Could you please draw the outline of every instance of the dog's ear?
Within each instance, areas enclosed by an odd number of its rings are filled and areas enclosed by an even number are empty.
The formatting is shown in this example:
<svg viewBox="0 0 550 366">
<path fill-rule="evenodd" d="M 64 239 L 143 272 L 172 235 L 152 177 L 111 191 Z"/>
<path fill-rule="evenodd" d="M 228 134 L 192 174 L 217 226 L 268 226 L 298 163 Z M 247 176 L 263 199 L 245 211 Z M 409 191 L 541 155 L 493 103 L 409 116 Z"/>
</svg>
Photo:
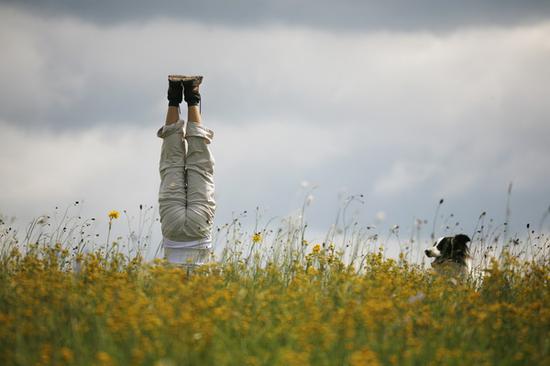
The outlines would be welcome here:
<svg viewBox="0 0 550 366">
<path fill-rule="evenodd" d="M 457 234 L 453 239 L 452 243 L 454 248 L 461 247 L 467 247 L 466 244 L 472 240 L 466 235 L 464 234 Z"/>
</svg>

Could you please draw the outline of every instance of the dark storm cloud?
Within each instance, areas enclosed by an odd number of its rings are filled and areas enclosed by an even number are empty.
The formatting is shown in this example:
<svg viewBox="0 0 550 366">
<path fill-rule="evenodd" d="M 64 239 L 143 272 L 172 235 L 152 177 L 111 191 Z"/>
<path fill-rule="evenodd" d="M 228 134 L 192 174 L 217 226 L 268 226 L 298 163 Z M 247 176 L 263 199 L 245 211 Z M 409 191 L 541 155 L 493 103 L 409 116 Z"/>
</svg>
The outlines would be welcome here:
<svg viewBox="0 0 550 366">
<path fill-rule="evenodd" d="M 112 1 L 108 0 L 88 1 L 58 0 L 8 0 L 7 3 L 24 6 L 39 14 L 60 15 L 70 15 L 101 23 L 115 23 L 127 21 L 146 21 L 157 16 L 215 24 L 243 26 L 253 26 L 261 24 L 288 24 L 338 30 L 451 30 L 465 26 L 522 24 L 547 19 L 550 14 L 550 2 L 545 0 L 527 0 L 523 1 L 505 0 L 416 0 L 366 1 L 348 0 L 335 1 L 329 0 L 306 0 L 302 1 L 286 0 L 216 0 L 194 1 L 178 0 L 156 1 L 141 0 Z"/>
</svg>

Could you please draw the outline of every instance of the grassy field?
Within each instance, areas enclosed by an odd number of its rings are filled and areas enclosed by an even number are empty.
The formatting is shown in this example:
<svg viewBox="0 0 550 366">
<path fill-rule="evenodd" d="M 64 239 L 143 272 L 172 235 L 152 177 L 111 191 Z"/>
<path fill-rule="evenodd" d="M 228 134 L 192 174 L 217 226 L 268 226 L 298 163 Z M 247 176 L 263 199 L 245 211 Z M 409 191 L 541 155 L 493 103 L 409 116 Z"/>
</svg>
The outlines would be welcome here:
<svg viewBox="0 0 550 366">
<path fill-rule="evenodd" d="M 86 253 L 63 243 L 41 242 L 16 246 L 3 241 L 0 270 L 0 365 L 393 365 L 550 365 L 550 262 L 547 253 L 548 241 L 527 242 L 539 249 L 536 256 L 521 256 L 505 246 L 499 253 L 488 258 L 474 278 L 464 281 L 456 278 L 434 275 L 431 270 L 411 261 L 408 251 L 393 259 L 385 257 L 383 248 L 374 244 L 366 252 L 356 251 L 352 261 L 330 243 L 308 243 L 297 230 L 294 234 L 261 230 L 252 235 L 235 237 L 226 235 L 227 248 L 219 260 L 190 274 L 186 270 L 168 265 L 160 260 L 144 261 L 139 254 L 126 255 L 117 250 L 99 249 Z M 229 234 L 235 227 L 228 225 L 224 230 Z M 518 253 L 525 253 L 528 248 L 523 247 Z"/>
</svg>

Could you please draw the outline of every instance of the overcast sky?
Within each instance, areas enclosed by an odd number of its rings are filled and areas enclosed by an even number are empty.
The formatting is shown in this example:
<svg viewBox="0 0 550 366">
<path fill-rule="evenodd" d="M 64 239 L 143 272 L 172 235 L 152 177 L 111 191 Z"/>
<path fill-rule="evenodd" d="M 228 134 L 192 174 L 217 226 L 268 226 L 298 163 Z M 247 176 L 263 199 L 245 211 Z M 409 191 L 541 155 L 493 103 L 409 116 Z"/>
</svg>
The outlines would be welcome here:
<svg viewBox="0 0 550 366">
<path fill-rule="evenodd" d="M 0 214 L 18 217 L 21 222 L 83 200 L 85 216 L 104 217 L 110 209 L 137 211 L 138 204 L 156 205 L 159 179 L 157 166 L 161 141 L 154 135 L 163 122 L 166 106 L 166 74 L 176 73 L 205 75 L 202 91 L 204 124 L 216 131 L 212 148 L 215 155 L 218 204 L 217 225 L 230 221 L 232 214 L 261 207 L 264 217 L 283 216 L 300 207 L 306 192 L 301 183 L 317 185 L 307 217 L 313 234 L 325 231 L 335 218 L 341 196 L 364 193 L 365 205 L 357 205 L 360 225 L 376 223 L 383 228 L 398 223 L 406 234 L 417 217 L 431 221 L 439 198 L 446 198 L 441 212 L 461 223 L 455 230 L 471 233 L 482 210 L 499 222 L 504 220 L 508 183 L 513 182 L 511 206 L 513 228 L 522 234 L 526 223 L 538 223 L 550 204 L 550 104 L 550 4 L 545 1 L 397 1 L 383 2 L 359 1 L 218 1 L 186 2 L 110 1 L 83 2 L 53 1 L 9 1 L 0 3 L 0 166 Z"/>
</svg>

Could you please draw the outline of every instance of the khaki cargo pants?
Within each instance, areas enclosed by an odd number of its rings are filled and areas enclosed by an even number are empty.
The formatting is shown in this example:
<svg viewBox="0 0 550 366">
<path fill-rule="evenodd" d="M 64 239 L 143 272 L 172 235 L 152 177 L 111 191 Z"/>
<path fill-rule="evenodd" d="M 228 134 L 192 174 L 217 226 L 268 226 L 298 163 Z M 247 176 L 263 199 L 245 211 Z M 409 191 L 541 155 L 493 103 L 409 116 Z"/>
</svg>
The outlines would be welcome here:
<svg viewBox="0 0 550 366">
<path fill-rule="evenodd" d="M 159 192 L 159 209 L 162 235 L 169 240 L 183 242 L 201 240 L 211 237 L 215 208 L 213 171 L 214 167 L 214 159 L 210 150 L 209 145 L 213 137 L 213 132 L 201 125 L 193 122 L 188 122 L 184 133 L 184 121 L 180 120 L 176 123 L 164 126 L 158 130 L 157 136 L 163 139 L 159 166 L 161 181 Z"/>
</svg>

